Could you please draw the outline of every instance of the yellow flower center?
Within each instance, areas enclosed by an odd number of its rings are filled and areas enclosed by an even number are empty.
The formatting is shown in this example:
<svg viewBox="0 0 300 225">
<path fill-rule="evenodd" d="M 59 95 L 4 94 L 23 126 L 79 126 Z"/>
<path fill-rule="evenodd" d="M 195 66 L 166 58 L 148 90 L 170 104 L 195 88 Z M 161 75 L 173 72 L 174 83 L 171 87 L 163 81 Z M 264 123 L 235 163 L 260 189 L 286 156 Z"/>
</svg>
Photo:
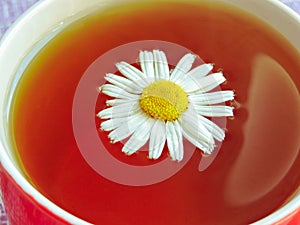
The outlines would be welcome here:
<svg viewBox="0 0 300 225">
<path fill-rule="evenodd" d="M 160 80 L 152 83 L 144 89 L 139 100 L 140 106 L 142 110 L 152 117 L 166 121 L 170 121 L 177 120 L 182 113 L 187 110 L 188 104 L 188 99 L 187 95 L 183 89 L 178 85 L 173 82 L 166 80 Z"/>
</svg>

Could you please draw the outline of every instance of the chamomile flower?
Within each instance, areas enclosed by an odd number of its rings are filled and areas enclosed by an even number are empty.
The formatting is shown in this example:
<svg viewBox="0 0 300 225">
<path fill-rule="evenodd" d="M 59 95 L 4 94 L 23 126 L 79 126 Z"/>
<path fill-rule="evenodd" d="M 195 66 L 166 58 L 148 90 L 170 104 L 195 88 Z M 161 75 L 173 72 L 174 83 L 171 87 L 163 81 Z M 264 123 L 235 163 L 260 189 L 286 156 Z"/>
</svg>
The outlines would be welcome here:
<svg viewBox="0 0 300 225">
<path fill-rule="evenodd" d="M 216 141 L 223 141 L 225 137 L 225 131 L 206 117 L 224 117 L 233 116 L 233 107 L 219 104 L 234 99 L 234 94 L 231 90 L 210 92 L 226 80 L 222 72 L 211 73 L 214 64 L 205 64 L 192 68 L 196 55 L 189 53 L 183 56 L 173 70 L 170 70 L 165 52 L 158 50 L 151 51 L 140 51 L 139 60 L 141 70 L 125 62 L 120 62 L 115 65 L 123 76 L 108 73 L 104 77 L 109 82 L 101 86 L 100 90 L 105 94 L 112 98 L 106 102 L 109 107 L 99 112 L 97 116 L 104 120 L 101 124 L 101 129 L 109 132 L 108 136 L 112 143 L 126 140 L 121 152 L 130 155 L 136 152 L 149 141 L 149 159 L 158 159 L 161 155 L 165 145 L 167 144 L 169 155 L 173 160 L 182 161 L 184 154 L 183 137 L 205 153 L 209 154 L 214 150 Z"/>
</svg>

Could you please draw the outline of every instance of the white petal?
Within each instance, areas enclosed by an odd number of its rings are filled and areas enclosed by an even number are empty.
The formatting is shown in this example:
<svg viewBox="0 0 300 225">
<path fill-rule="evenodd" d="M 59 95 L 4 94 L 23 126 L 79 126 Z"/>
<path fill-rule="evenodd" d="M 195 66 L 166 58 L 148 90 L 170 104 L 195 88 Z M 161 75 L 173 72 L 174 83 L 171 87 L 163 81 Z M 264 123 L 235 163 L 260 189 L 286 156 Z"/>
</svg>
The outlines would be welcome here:
<svg viewBox="0 0 300 225">
<path fill-rule="evenodd" d="M 119 98 L 124 99 L 136 99 L 136 95 L 131 93 L 129 93 L 123 89 L 112 84 L 105 84 L 101 86 L 101 92 L 111 97 Z"/>
<path fill-rule="evenodd" d="M 174 122 L 167 121 L 166 125 L 166 129 L 167 143 L 170 156 L 173 160 L 181 161 L 183 158 L 183 146 L 182 133 L 182 129 L 178 121 L 174 121 Z"/>
<path fill-rule="evenodd" d="M 106 131 L 111 131 L 115 129 L 125 123 L 128 123 L 128 120 L 132 117 L 123 117 L 119 118 L 115 118 L 107 120 L 102 122 L 100 127 L 102 131 L 103 130 Z"/>
<path fill-rule="evenodd" d="M 202 139 L 206 142 L 209 143 L 213 141 L 213 137 L 212 133 L 207 130 L 205 126 L 201 123 L 200 117 L 194 107 L 195 106 L 189 105 L 189 107 L 181 116 L 182 127 L 189 130 Z"/>
<path fill-rule="evenodd" d="M 159 50 L 153 50 L 155 71 L 155 76 L 156 80 L 160 80 L 162 79 L 169 80 L 169 68 L 166 56 L 164 52 Z"/>
<path fill-rule="evenodd" d="M 198 117 L 201 123 L 205 126 L 208 131 L 212 133 L 213 137 L 219 141 L 223 141 L 225 137 L 225 131 L 219 127 L 219 126 L 210 120 L 200 115 L 198 115 Z"/>
<path fill-rule="evenodd" d="M 139 70 L 135 67 L 131 65 L 126 62 L 118 62 L 120 63 L 116 63 L 116 65 L 119 71 L 126 77 L 132 81 L 139 83 L 144 86 L 147 86 L 148 84 L 147 79 L 147 75 L 143 73 L 143 72 Z"/>
<path fill-rule="evenodd" d="M 136 94 L 140 94 L 145 87 L 146 86 L 144 86 L 140 84 L 130 80 L 124 77 L 109 73 L 107 75 L 106 73 L 105 79 L 112 84 L 119 87 L 120 88 L 130 93 Z"/>
<path fill-rule="evenodd" d="M 182 87 L 185 91 L 185 92 L 189 94 L 194 92 L 195 91 L 200 89 L 198 88 L 202 88 L 199 85 L 199 83 L 196 78 L 185 76 L 175 82 L 177 84 Z"/>
<path fill-rule="evenodd" d="M 196 58 L 196 55 L 189 53 L 185 55 L 184 55 L 180 60 L 173 71 L 172 72 L 170 77 L 171 81 L 175 82 L 180 79 L 184 76 L 186 76 L 186 75 L 191 68 Z"/>
<path fill-rule="evenodd" d="M 214 139 L 213 138 L 213 134 L 207 130 L 205 126 L 203 125 L 199 119 L 199 117 L 194 109 L 190 109 L 193 107 L 189 107 L 187 111 L 183 113 L 180 119 L 182 127 L 182 132 L 184 137 L 197 147 L 206 153 L 210 153 L 214 149 L 215 143 Z"/>
<path fill-rule="evenodd" d="M 188 76 L 189 79 L 197 81 L 198 80 L 204 77 L 210 73 L 213 68 L 213 64 L 201 64 L 201 65 L 196 67 L 188 72 L 185 76 L 182 76 L 178 79 L 175 82 L 179 84 L 184 83 L 184 78 L 185 80 Z"/>
<path fill-rule="evenodd" d="M 177 83 L 178 84 L 189 94 L 192 93 L 204 93 L 209 91 L 213 89 L 222 83 L 226 81 L 225 77 L 224 77 L 222 72 L 218 72 L 204 77 L 199 80 L 194 79 L 196 78 L 190 77 L 185 77 L 187 78 Z"/>
<path fill-rule="evenodd" d="M 214 65 L 209 63 L 207 64 L 202 64 L 196 67 L 187 73 L 187 76 L 190 76 L 196 79 L 202 78 L 209 74 L 212 70 Z"/>
<path fill-rule="evenodd" d="M 157 119 L 154 124 L 152 128 L 150 136 L 149 149 L 149 158 L 152 159 L 158 159 L 161 155 L 165 144 L 166 138 L 166 125 L 164 121 Z"/>
<path fill-rule="evenodd" d="M 228 106 L 206 106 L 196 105 L 194 106 L 197 112 L 201 115 L 209 117 L 214 117 L 233 116 L 233 111 L 234 107 Z"/>
<path fill-rule="evenodd" d="M 153 78 L 155 77 L 154 70 L 154 60 L 152 52 L 146 51 L 140 51 L 139 57 L 140 63 L 141 68 L 144 74 L 146 74 L 148 78 L 152 77 Z"/>
<path fill-rule="evenodd" d="M 131 102 L 137 102 L 140 97 L 139 95 L 135 95 L 133 99 L 120 99 L 118 98 L 107 100 L 106 103 L 107 106 L 115 106 Z"/>
<path fill-rule="evenodd" d="M 125 144 L 122 149 L 122 153 L 123 152 L 127 154 L 130 155 L 134 153 L 142 147 L 148 141 L 152 127 L 155 121 L 154 119 L 148 117 L 148 119 L 138 127 L 130 138 Z"/>
<path fill-rule="evenodd" d="M 108 136 L 111 140 L 113 142 L 117 142 L 125 139 L 128 137 L 145 122 L 146 122 L 149 117 L 144 114 L 144 113 L 140 111 L 130 117 L 126 122 L 122 124 L 114 130 L 110 132 Z"/>
<path fill-rule="evenodd" d="M 200 139 L 195 135 L 193 133 L 186 131 L 188 130 L 183 129 L 182 132 L 183 135 L 187 140 L 205 153 L 207 154 L 211 154 L 211 153 L 214 149 L 214 145 L 210 144 L 212 143 L 207 143 Z"/>
<path fill-rule="evenodd" d="M 206 93 L 192 94 L 188 96 L 189 101 L 193 104 L 204 105 L 209 105 L 216 104 L 232 100 L 234 99 L 234 92 L 232 91 L 217 91 L 219 92 Z"/>
<path fill-rule="evenodd" d="M 136 101 L 129 101 L 129 102 L 111 107 L 105 109 L 101 111 L 97 114 L 97 116 L 103 119 L 118 118 L 122 117 L 126 117 L 130 116 L 135 113 L 136 113 L 139 108 L 139 103 Z"/>
</svg>

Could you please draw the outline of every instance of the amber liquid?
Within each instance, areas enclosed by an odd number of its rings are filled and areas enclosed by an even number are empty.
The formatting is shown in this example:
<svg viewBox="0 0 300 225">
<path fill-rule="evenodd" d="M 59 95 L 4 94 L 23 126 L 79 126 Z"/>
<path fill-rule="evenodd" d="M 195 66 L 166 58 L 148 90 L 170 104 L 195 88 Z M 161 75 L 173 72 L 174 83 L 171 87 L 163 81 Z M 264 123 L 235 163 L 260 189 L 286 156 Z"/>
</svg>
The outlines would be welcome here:
<svg viewBox="0 0 300 225">
<path fill-rule="evenodd" d="M 182 224 L 195 225 L 231 225 L 248 224 L 266 216 L 281 206 L 286 200 L 299 187 L 300 179 L 299 133 L 300 129 L 299 113 L 300 61 L 299 54 L 278 34 L 261 22 L 244 13 L 227 6 L 219 5 L 211 1 L 205 4 L 155 3 L 130 5 L 96 13 L 70 25 L 62 31 L 39 52 L 27 68 L 16 90 L 11 116 L 15 143 L 21 161 L 32 183 L 47 197 L 61 207 L 85 220 L 97 224 L 124 225 Z M 140 40 L 161 40 L 176 43 L 190 49 L 207 62 L 215 62 L 215 68 L 222 68 L 228 81 L 224 88 L 235 90 L 237 99 L 241 107 L 235 111 L 235 118 L 227 122 L 227 136 L 217 157 L 209 168 L 202 172 L 197 171 L 202 154 L 197 150 L 186 166 L 172 178 L 160 183 L 142 187 L 134 187 L 118 184 L 108 180 L 96 173 L 84 160 L 77 146 L 72 129 L 72 105 L 75 91 L 81 77 L 90 64 L 97 58 L 109 50 L 123 44 Z M 145 152 L 141 152 L 131 157 L 124 156 L 117 145 L 113 145 L 114 155 L 125 162 L 148 163 Z M 99 98 L 95 113 L 104 107 L 104 100 Z M 99 133 L 99 138 L 106 139 L 107 134 Z M 95 130 L 101 122 L 95 118 Z M 108 139 L 106 145 L 110 145 Z"/>
</svg>

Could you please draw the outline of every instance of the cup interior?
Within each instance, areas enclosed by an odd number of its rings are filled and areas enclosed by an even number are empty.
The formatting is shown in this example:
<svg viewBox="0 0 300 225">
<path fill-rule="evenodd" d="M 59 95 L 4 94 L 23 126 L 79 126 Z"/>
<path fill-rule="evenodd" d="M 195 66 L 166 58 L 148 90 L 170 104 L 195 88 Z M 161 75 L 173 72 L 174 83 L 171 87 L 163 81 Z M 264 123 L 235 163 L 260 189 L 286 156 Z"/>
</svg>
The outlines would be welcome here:
<svg viewBox="0 0 300 225">
<path fill-rule="evenodd" d="M 68 24 L 94 10 L 103 8 L 112 3 L 107 0 L 50 0 L 46 0 L 38 3 L 21 17 L 9 30 L 0 42 L 0 65 L 2 73 L 0 87 L 0 103 L 1 107 L 0 118 L 0 135 L 1 141 L 0 150 L 1 162 L 6 171 L 11 175 L 24 191 L 34 198 L 38 202 L 51 210 L 57 215 L 64 218 L 71 223 L 76 224 L 90 224 L 70 214 L 45 198 L 26 180 L 18 163 L 18 159 L 14 155 L 9 133 L 9 108 L 14 88 L 23 71 L 37 51 L 50 39 Z M 300 16 L 278 1 L 274 0 L 260 1 L 238 0 L 217 0 L 215 1 L 225 2 L 235 6 L 256 16 L 274 28 L 280 33 L 297 49 L 300 55 Z M 254 223 L 257 225 L 274 223 L 295 211 L 300 207 L 300 189 L 283 207 L 267 217 Z M 114 4 L 124 1 L 119 0 L 115 0 Z"/>
</svg>

